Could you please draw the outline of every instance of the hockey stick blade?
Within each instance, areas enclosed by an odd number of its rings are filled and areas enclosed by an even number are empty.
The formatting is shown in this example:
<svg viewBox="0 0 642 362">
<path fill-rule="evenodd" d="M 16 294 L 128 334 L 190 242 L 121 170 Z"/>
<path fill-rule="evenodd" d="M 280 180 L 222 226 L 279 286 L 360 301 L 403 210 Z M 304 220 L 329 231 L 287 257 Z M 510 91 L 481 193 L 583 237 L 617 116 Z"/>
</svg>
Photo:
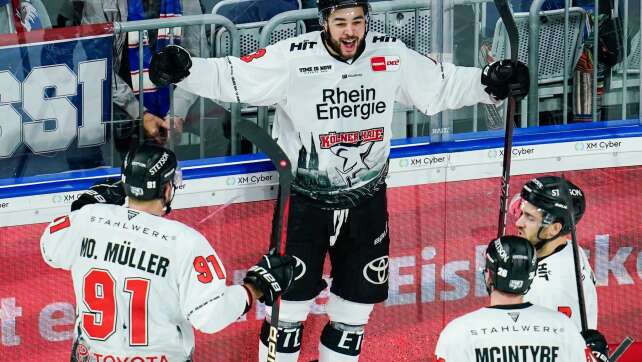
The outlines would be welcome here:
<svg viewBox="0 0 642 362">
<path fill-rule="evenodd" d="M 237 129 L 238 133 L 247 139 L 259 149 L 265 153 L 273 164 L 279 176 L 279 188 L 278 211 L 276 215 L 277 219 L 273 224 L 270 246 L 270 252 L 275 252 L 282 255 L 287 233 L 287 224 L 289 213 L 290 185 L 293 178 L 291 170 L 291 163 L 284 151 L 281 148 L 270 136 L 267 132 L 248 120 L 241 120 L 237 125 Z M 280 303 L 280 295 L 273 303 L 268 337 L 267 356 L 267 362 L 272 362 L 276 361 L 276 355 L 278 335 L 278 326 Z"/>
<path fill-rule="evenodd" d="M 634 341 L 632 337 L 628 336 L 618 345 L 618 346 L 609 357 L 609 361 L 612 362 L 617 362 L 617 361 L 626 351 L 632 344 Z"/>
<path fill-rule="evenodd" d="M 504 153 L 502 171 L 502 180 L 500 200 L 500 209 L 498 225 L 498 237 L 504 236 L 505 231 L 507 210 L 507 206 L 509 190 L 513 131 L 514 126 L 513 122 L 516 106 L 516 101 L 511 92 L 508 99 L 507 114 L 505 125 L 504 148 Z M 510 45 L 511 61 L 516 62 L 518 58 L 519 35 L 518 30 L 510 9 L 506 0 L 494 0 L 494 3 L 499 13 L 508 35 Z"/>
</svg>

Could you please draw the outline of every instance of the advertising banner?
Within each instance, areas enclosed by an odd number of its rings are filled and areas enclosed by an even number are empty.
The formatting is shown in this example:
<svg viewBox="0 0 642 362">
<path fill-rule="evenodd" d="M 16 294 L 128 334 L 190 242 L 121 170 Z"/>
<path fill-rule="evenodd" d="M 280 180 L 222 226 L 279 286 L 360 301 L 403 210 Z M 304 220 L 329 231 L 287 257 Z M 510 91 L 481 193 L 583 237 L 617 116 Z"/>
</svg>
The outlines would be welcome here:
<svg viewBox="0 0 642 362">
<path fill-rule="evenodd" d="M 436 183 L 388 188 L 388 199 L 390 219 L 391 254 L 389 260 L 389 300 L 376 306 L 363 341 L 361 361 L 430 361 L 440 332 L 449 320 L 487 304 L 488 300 L 481 273 L 484 247 L 496 234 L 500 180 L 495 178 Z M 639 341 L 642 337 L 642 224 L 642 167 L 634 166 L 563 172 L 563 175 L 582 188 L 587 198 L 587 211 L 576 229 L 580 244 L 588 254 L 598 286 L 599 310 L 598 327 L 613 345 L 628 335 Z M 75 301 L 69 272 L 49 268 L 40 257 L 39 239 L 45 224 L 0 227 L 0 361 L 62 361 L 68 359 L 72 343 Z M 274 200 L 188 208 L 173 211 L 170 216 L 199 230 L 212 244 L 225 265 L 230 283 L 240 283 L 245 272 L 267 248 Z M 215 335 L 198 334 L 194 361 L 256 361 L 260 324 L 264 314 L 263 308 L 256 306 L 242 319 Z M 320 333 L 325 324 L 324 305 L 327 295 L 325 290 L 316 301 L 303 331 L 301 362 L 315 359 Z M 632 362 L 642 360 L 642 350 L 637 343 L 620 361 Z M 512 177 L 511 194 L 518 192 L 522 185 L 535 174 Z M 509 233 L 515 228 L 509 224 Z"/>
</svg>

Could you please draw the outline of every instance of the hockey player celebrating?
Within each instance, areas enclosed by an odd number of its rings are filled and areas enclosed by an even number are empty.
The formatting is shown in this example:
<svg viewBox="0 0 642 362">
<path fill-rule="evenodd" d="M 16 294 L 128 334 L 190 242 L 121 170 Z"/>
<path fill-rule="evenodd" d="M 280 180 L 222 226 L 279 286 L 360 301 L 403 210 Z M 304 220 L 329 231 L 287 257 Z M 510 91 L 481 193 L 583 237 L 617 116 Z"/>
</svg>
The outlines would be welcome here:
<svg viewBox="0 0 642 362">
<path fill-rule="evenodd" d="M 490 242 L 486 250 L 486 261 L 484 273 L 485 283 L 490 296 L 490 306 L 482 308 L 455 319 L 448 324 L 442 332 L 436 345 L 435 356 L 436 360 L 442 362 L 488 362 L 492 361 L 521 362 L 545 361 L 550 362 L 583 362 L 590 361 L 589 353 L 579 332 L 570 320 L 560 313 L 524 301 L 523 295 L 528 291 L 535 276 L 537 265 L 537 258 L 535 250 L 528 240 L 515 236 L 504 236 Z"/>
<path fill-rule="evenodd" d="M 254 299 L 258 298 L 270 305 L 280 292 L 287 289 L 293 278 L 294 259 L 289 256 L 266 255 L 248 271 L 243 285 L 226 286 L 226 272 L 211 244 L 197 231 L 179 222 L 163 218 L 169 211 L 175 189 L 180 183 L 180 172 L 174 152 L 159 146 L 146 144 L 126 154 L 122 169 L 122 184 L 96 186 L 76 201 L 70 214 L 56 219 L 46 228 L 41 239 L 41 255 L 50 266 L 71 271 L 76 298 L 76 334 L 71 361 L 140 360 L 162 362 L 190 360 L 194 347 L 194 327 L 205 333 L 214 333 L 232 323 L 249 310 Z M 119 206 L 125 201 L 124 192 L 128 197 L 128 207 Z"/>
<path fill-rule="evenodd" d="M 314 300 L 327 285 L 322 278 L 325 255 L 330 254 L 332 283 L 326 309 L 329 321 L 323 329 L 319 346 L 319 361 L 358 361 L 365 327 L 375 304 L 384 301 L 388 295 L 388 265 L 389 243 L 385 179 L 387 174 L 392 132 L 391 125 L 395 101 L 410 105 L 429 115 L 478 103 L 492 104 L 507 97 L 510 88 L 518 98 L 526 95 L 528 87 L 528 68 L 523 64 L 506 60 L 492 64 L 483 70 L 438 63 L 411 50 L 395 37 L 367 31 L 370 8 L 367 0 L 318 0 L 318 9 L 323 31 L 307 33 L 278 43 L 241 58 L 193 59 L 181 47 L 169 46 L 154 56 L 150 66 L 150 79 L 158 84 L 177 83 L 178 87 L 208 98 L 229 102 L 239 102 L 256 105 L 277 105 L 273 134 L 294 165 L 286 251 L 305 265 L 305 273 L 297 277 L 292 287 L 282 298 L 276 360 L 280 362 L 297 361 L 301 346 L 302 329 Z M 263 323 L 259 357 L 264 361 L 267 355 L 268 319 Z M 150 135 L 157 134 L 160 124 L 149 123 L 144 126 Z"/>
<path fill-rule="evenodd" d="M 574 184 L 556 176 L 543 176 L 531 180 L 524 185 L 516 202 L 511 209 L 517 210 L 515 225 L 518 230 L 518 235 L 527 239 L 536 248 L 539 261 L 536 277 L 529 292 L 525 296 L 525 300 L 566 314 L 581 331 L 580 307 L 576 284 L 572 245 L 570 241 L 571 221 L 567 200 L 571 200 L 575 223 L 579 222 L 585 211 L 585 198 L 581 189 Z M 605 338 L 597 331 L 598 302 L 594 276 L 584 251 L 579 249 L 579 258 L 588 330 L 582 333 L 597 359 L 605 362 L 609 353 Z M 569 195 L 565 197 L 562 193 L 561 182 L 566 182 Z"/>
</svg>

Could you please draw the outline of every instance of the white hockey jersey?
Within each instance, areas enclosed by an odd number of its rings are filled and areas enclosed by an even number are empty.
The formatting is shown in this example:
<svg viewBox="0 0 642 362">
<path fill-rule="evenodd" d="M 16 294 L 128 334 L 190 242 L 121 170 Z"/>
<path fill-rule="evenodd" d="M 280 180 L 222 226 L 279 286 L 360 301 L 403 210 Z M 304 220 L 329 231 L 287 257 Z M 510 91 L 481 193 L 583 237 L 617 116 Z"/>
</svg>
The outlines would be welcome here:
<svg viewBox="0 0 642 362">
<path fill-rule="evenodd" d="M 439 362 L 591 362 L 592 360 L 582 337 L 571 321 L 562 314 L 528 303 L 498 306 L 481 308 L 451 321 L 441 333 L 436 346 L 435 359 Z"/>
<path fill-rule="evenodd" d="M 478 103 L 494 103 L 481 84 L 481 70 L 477 68 L 457 67 L 451 64 L 440 64 L 408 48 L 400 41 L 393 37 L 371 32 L 367 34 L 364 51 L 353 62 L 344 62 L 333 57 L 324 46 L 320 32 L 312 32 L 279 42 L 240 59 L 232 57 L 203 59 L 194 58 L 190 76 L 178 83 L 178 87 L 205 97 L 227 102 L 240 102 L 255 105 L 277 105 L 273 135 L 292 161 L 294 177 L 293 188 L 331 207 L 336 204 L 338 208 L 353 206 L 364 196 L 370 195 L 385 179 L 390 148 L 394 101 L 414 106 L 427 115 Z"/>
<path fill-rule="evenodd" d="M 113 360 L 137 360 L 172 361 L 188 361 L 194 347 L 193 326 L 202 331 L 212 333 L 221 329 L 238 319 L 243 313 L 249 301 L 247 291 L 241 286 L 225 286 L 226 273 L 219 258 L 207 240 L 195 230 L 181 223 L 121 206 L 103 204 L 87 205 L 68 215 L 57 218 L 47 227 L 41 238 L 41 252 L 46 263 L 53 267 L 71 271 L 76 299 L 77 318 L 76 323 L 77 342 L 76 355 L 79 361 L 104 361 L 111 355 Z"/>
<path fill-rule="evenodd" d="M 543 258 L 538 261 L 537 275 L 533 281 L 530 289 L 523 299 L 534 304 L 561 312 L 570 317 L 580 331 L 581 323 L 575 275 L 572 246 L 569 240 L 565 246 L 552 254 Z M 584 251 L 580 248 L 580 260 L 582 280 L 587 318 L 588 329 L 597 329 L 598 307 L 597 294 L 594 275 Z"/>
</svg>

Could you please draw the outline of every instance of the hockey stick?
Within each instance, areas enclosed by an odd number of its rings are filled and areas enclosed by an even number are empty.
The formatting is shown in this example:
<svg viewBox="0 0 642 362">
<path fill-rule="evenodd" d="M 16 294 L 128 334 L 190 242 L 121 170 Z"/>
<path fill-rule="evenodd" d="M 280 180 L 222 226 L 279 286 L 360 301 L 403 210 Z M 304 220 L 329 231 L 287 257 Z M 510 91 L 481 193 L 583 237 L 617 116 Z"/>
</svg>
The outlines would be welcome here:
<svg viewBox="0 0 642 362">
<path fill-rule="evenodd" d="M 612 362 L 617 362 L 617 361 L 624 353 L 630 346 L 633 342 L 633 340 L 631 337 L 627 336 L 618 346 L 609 357 L 609 361 Z"/>
<path fill-rule="evenodd" d="M 512 151 L 513 128 L 514 128 L 513 120 L 516 106 L 516 101 L 511 90 L 508 97 L 507 114 L 505 125 L 502 180 L 500 203 L 500 209 L 498 227 L 498 237 L 503 236 L 505 232 L 510 176 L 510 171 Z M 518 55 L 519 36 L 518 30 L 510 9 L 506 0 L 494 0 L 494 3 L 499 13 L 508 35 L 510 46 L 511 60 L 517 63 Z"/>
<path fill-rule="evenodd" d="M 560 195 L 564 198 L 567 205 L 567 212 L 569 213 L 571 226 L 571 235 L 576 285 L 580 312 L 581 328 L 582 333 L 588 329 L 585 300 L 580 269 L 579 250 L 579 245 L 576 236 L 576 227 L 574 211 L 574 206 L 569 193 L 569 188 L 566 179 L 562 178 L 562 181 L 559 186 Z"/>
<path fill-rule="evenodd" d="M 569 212 L 571 227 L 571 234 L 573 254 L 575 275 L 579 306 L 580 311 L 581 327 L 582 332 L 586 331 L 588 327 L 584 294 L 581 275 L 579 257 L 579 246 L 576 235 L 576 227 L 574 209 L 574 205 L 572 201 L 566 179 L 562 178 L 562 181 L 560 185 L 560 193 L 564 198 L 567 205 L 567 212 Z M 626 337 L 609 357 L 609 362 L 616 362 L 628 348 L 629 348 L 633 341 L 632 337 Z"/>
<path fill-rule="evenodd" d="M 281 148 L 270 136 L 267 132 L 248 120 L 240 120 L 237 125 L 237 132 L 247 139 L 259 149 L 265 153 L 273 164 L 279 176 L 279 194 L 277 204 L 278 211 L 276 214 L 277 219 L 273 221 L 273 225 L 269 252 L 275 252 L 282 256 L 286 238 L 290 196 L 290 186 L 293 178 L 291 170 L 291 163 L 284 151 Z M 276 349 L 277 345 L 280 296 L 273 303 L 268 338 L 268 345 L 267 362 L 273 362 L 276 360 Z"/>
</svg>

